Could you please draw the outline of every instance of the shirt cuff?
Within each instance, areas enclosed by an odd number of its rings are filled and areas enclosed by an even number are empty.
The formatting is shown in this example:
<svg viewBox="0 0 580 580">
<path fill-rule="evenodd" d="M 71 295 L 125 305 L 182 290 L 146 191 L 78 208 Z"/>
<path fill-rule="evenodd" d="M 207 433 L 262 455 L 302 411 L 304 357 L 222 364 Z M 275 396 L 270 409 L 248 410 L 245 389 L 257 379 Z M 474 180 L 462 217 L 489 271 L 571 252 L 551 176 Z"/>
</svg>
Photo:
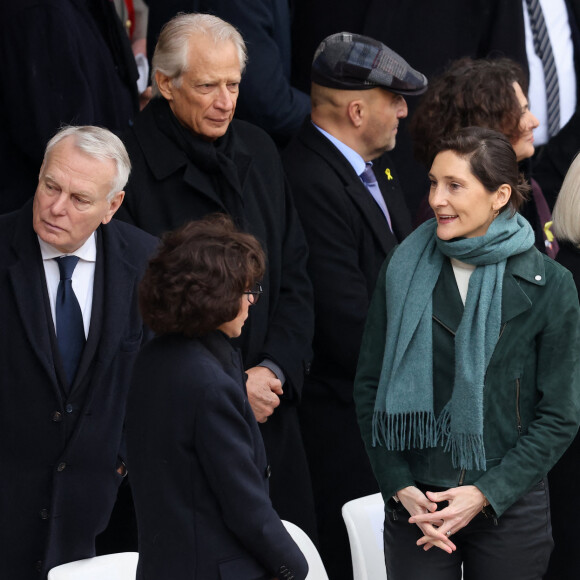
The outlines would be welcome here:
<svg viewBox="0 0 580 580">
<path fill-rule="evenodd" d="M 285 375 L 281 368 L 277 364 L 272 361 L 268 359 L 265 359 L 256 366 L 266 367 L 270 370 L 275 374 L 277 379 L 281 380 L 283 386 L 285 382 Z"/>
</svg>

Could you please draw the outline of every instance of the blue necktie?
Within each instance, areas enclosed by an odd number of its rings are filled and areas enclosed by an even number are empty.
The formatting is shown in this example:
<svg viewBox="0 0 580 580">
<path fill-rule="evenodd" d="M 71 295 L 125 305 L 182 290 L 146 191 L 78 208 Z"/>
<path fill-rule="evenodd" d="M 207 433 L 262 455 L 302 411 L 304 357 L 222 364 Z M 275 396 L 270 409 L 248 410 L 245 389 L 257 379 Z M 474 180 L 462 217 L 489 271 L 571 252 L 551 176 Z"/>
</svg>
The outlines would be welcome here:
<svg viewBox="0 0 580 580">
<path fill-rule="evenodd" d="M 560 126 L 560 115 L 559 88 L 557 72 L 549 36 L 541 6 L 538 0 L 526 0 L 533 40 L 534 50 L 536 54 L 541 60 L 543 68 L 547 103 L 548 133 L 550 137 L 558 133 Z"/>
<path fill-rule="evenodd" d="M 72 275 L 79 259 L 77 256 L 64 256 L 56 259 L 60 272 L 60 280 L 57 292 L 56 305 L 56 325 L 57 341 L 69 388 L 74 379 L 85 343 L 85 337 L 82 313 L 77 299 L 72 287 Z"/>
</svg>

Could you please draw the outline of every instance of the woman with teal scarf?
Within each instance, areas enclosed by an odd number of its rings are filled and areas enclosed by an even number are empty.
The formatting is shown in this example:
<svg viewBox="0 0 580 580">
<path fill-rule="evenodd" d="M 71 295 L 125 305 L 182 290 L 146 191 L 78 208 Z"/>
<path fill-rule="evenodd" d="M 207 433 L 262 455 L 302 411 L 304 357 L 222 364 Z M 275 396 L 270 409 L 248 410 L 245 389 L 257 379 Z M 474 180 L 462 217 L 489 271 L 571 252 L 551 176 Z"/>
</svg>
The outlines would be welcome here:
<svg viewBox="0 0 580 580">
<path fill-rule="evenodd" d="M 534 234 L 528 222 L 517 213 L 529 189 L 518 172 L 516 155 L 507 138 L 493 130 L 469 127 L 440 142 L 430 172 L 430 203 L 436 217 L 421 226 L 391 253 L 383 267 L 367 319 L 355 384 L 355 402 L 362 435 L 386 505 L 384 536 L 388 580 L 458 580 L 463 572 L 465 580 L 542 579 L 553 546 L 545 475 L 573 439 L 580 422 L 580 312 L 576 290 L 570 273 L 534 248 Z"/>
</svg>

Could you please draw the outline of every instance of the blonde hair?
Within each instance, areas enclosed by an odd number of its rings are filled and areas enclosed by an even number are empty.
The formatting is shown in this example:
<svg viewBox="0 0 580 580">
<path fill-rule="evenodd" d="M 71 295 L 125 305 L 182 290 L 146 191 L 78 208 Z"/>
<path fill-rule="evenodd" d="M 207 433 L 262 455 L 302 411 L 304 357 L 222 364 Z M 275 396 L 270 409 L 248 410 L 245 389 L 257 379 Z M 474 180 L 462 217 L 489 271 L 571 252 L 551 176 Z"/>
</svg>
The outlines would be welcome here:
<svg viewBox="0 0 580 580">
<path fill-rule="evenodd" d="M 580 155 L 577 155 L 568 170 L 564 180 L 553 210 L 553 223 L 552 230 L 555 236 L 560 240 L 570 242 L 580 248 Z"/>
</svg>

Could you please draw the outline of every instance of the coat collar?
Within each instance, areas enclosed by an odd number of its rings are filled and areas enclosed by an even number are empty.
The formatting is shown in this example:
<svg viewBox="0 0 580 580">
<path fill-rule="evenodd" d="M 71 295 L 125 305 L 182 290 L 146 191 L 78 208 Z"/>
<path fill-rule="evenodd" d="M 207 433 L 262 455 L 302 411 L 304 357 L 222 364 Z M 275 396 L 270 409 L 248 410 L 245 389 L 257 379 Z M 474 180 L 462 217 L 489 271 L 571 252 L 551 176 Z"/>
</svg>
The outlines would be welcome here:
<svg viewBox="0 0 580 580">
<path fill-rule="evenodd" d="M 14 293 L 18 313 L 22 321 L 23 327 L 34 352 L 50 378 L 53 388 L 59 393 L 58 380 L 52 354 L 52 348 L 50 334 L 50 314 L 46 307 L 48 303 L 44 270 L 42 264 L 42 258 L 36 234 L 32 226 L 32 201 L 30 201 L 19 212 L 12 242 L 12 248 L 17 258 L 14 264 L 9 268 L 9 275 Z"/>
<path fill-rule="evenodd" d="M 521 279 L 537 286 L 545 286 L 545 269 L 543 255 L 533 246 L 521 254 L 511 257 L 507 262 L 503 281 L 502 304 L 502 325 L 531 308 L 532 302 L 521 283 Z M 463 305 L 455 282 L 453 270 L 449 260 L 445 260 L 439 279 L 434 290 L 433 305 L 433 318 L 453 333 L 457 331 L 463 312 Z"/>
<path fill-rule="evenodd" d="M 298 137 L 306 147 L 312 150 L 326 162 L 343 183 L 346 192 L 360 212 L 386 255 L 397 242 L 389 228 L 386 220 L 380 209 L 352 167 L 337 148 L 322 134 L 314 127 L 309 116 L 305 121 Z M 394 219 L 392 213 L 390 219 Z"/>
<path fill-rule="evenodd" d="M 156 180 L 163 181 L 183 168 L 183 181 L 190 187 L 220 205 L 226 211 L 210 176 L 204 169 L 191 162 L 184 151 L 160 128 L 165 121 L 156 111 L 160 104 L 152 101 L 139 115 L 134 125 L 134 131 L 141 148 L 147 164 Z M 243 194 L 245 190 L 245 186 L 253 161 L 252 156 L 243 140 L 238 138 L 238 121 L 233 120 L 226 134 L 233 142 L 231 149 L 235 151 L 235 157 L 234 162 L 237 168 Z"/>
</svg>

